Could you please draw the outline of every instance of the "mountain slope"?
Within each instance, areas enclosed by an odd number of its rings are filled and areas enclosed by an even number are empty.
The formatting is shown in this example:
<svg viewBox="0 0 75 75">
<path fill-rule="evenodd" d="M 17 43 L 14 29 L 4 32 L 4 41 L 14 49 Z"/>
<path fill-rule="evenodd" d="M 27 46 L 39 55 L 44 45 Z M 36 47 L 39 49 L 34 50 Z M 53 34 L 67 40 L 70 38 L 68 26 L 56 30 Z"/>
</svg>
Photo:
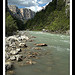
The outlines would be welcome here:
<svg viewBox="0 0 75 75">
<path fill-rule="evenodd" d="M 31 10 L 26 8 L 19 8 L 15 5 L 8 5 L 8 7 L 10 11 L 11 12 L 13 12 L 10 14 L 17 18 L 23 21 L 23 20 L 27 20 L 33 18 L 35 14 L 36 13 Z"/>
<path fill-rule="evenodd" d="M 5 23 L 5 28 L 6 32 L 5 30 L 6 36 L 13 35 L 13 33 L 17 31 L 18 30 L 24 30 L 25 28 L 25 26 L 23 22 L 17 18 L 10 14 L 13 12 L 9 12 L 8 6 L 6 6 L 6 13 L 5 18 L 6 22 L 5 20 L 6 25 Z"/>
<path fill-rule="evenodd" d="M 65 10 L 69 8 L 68 4 L 67 6 L 65 0 L 53 0 L 53 1 L 49 3 L 49 4 L 45 9 L 44 11 L 44 9 L 41 11 L 36 13 L 35 17 L 32 19 L 27 21 L 26 23 L 26 27 L 31 30 L 37 30 L 48 29 L 49 31 L 53 31 L 64 32 L 69 29 L 69 10 L 66 10 L 68 11 Z"/>
</svg>

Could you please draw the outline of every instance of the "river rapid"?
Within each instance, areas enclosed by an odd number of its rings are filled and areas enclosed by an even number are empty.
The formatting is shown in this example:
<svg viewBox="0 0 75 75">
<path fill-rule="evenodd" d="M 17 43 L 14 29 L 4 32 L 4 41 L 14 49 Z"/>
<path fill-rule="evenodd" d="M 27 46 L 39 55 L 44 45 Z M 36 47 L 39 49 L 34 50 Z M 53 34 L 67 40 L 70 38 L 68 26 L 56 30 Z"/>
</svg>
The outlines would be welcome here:
<svg viewBox="0 0 75 75">
<path fill-rule="evenodd" d="M 41 56 L 39 56 L 39 59 L 32 59 L 35 60 L 37 63 L 33 65 L 22 66 L 22 67 L 15 64 L 15 70 L 14 68 L 15 74 L 13 75 L 70 75 L 70 37 L 69 35 L 55 34 L 48 33 L 37 31 L 25 31 L 27 32 L 27 36 L 34 36 L 37 38 L 33 38 L 31 39 L 35 41 L 31 42 L 26 42 L 26 45 L 30 47 L 30 50 L 34 50 L 35 45 L 33 44 L 38 43 L 45 43 L 49 46 L 41 47 L 40 46 L 41 50 L 35 50 L 41 52 Z"/>
</svg>

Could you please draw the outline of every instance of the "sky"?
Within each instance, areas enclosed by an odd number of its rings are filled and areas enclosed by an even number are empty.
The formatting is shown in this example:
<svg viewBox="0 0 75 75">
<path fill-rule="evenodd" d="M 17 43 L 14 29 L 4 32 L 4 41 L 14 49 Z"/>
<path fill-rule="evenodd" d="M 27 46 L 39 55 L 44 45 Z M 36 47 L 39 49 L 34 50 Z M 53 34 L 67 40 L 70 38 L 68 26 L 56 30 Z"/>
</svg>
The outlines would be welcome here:
<svg viewBox="0 0 75 75">
<path fill-rule="evenodd" d="M 51 2 L 53 0 L 8 0 L 8 5 L 15 5 L 19 8 L 26 8 L 30 9 L 35 12 L 39 11 L 43 9 L 42 7 L 44 7 L 48 5 L 50 1 Z"/>
</svg>

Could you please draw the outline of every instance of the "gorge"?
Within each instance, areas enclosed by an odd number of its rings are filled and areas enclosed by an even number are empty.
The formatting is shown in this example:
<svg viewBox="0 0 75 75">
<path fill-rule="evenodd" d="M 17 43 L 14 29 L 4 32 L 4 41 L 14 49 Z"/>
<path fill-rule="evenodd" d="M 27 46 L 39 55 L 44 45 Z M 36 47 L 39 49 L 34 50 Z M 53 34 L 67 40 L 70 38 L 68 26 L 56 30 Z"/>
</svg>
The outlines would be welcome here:
<svg viewBox="0 0 75 75">
<path fill-rule="evenodd" d="M 33 18 L 35 16 L 35 12 L 32 11 L 32 10 L 25 8 L 19 8 L 15 5 L 8 5 L 9 10 L 13 13 L 11 14 L 21 20 L 27 20 Z"/>
<path fill-rule="evenodd" d="M 5 45 L 5 74 L 8 75 L 69 75 L 70 73 L 70 40 L 70 36 L 68 35 L 66 34 L 61 34 L 67 32 L 69 35 L 70 30 L 70 20 L 69 22 L 70 16 L 70 8 L 69 10 L 70 5 L 70 1 L 68 0 L 52 0 L 46 7 L 46 8 L 36 13 L 30 10 L 31 9 L 21 8 L 16 7 L 18 6 L 12 5 L 8 5 L 7 8 L 8 6 L 6 13 L 6 28 Z M 56 32 L 57 34 L 55 34 Z M 59 32 L 60 34 L 58 34 Z"/>
</svg>

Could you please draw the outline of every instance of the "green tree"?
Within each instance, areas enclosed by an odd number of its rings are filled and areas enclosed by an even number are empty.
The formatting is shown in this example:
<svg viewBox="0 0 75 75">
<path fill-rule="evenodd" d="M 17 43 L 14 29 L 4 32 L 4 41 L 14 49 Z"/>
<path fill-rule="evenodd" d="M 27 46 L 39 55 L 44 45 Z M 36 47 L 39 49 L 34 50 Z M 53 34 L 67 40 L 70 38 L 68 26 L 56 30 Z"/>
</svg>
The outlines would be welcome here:
<svg viewBox="0 0 75 75">
<path fill-rule="evenodd" d="M 12 35 L 13 33 L 14 32 L 18 29 L 16 25 L 16 23 L 14 19 L 13 19 L 11 15 L 10 15 L 6 17 L 6 27 L 5 25 L 6 29 L 6 35 Z"/>
</svg>

